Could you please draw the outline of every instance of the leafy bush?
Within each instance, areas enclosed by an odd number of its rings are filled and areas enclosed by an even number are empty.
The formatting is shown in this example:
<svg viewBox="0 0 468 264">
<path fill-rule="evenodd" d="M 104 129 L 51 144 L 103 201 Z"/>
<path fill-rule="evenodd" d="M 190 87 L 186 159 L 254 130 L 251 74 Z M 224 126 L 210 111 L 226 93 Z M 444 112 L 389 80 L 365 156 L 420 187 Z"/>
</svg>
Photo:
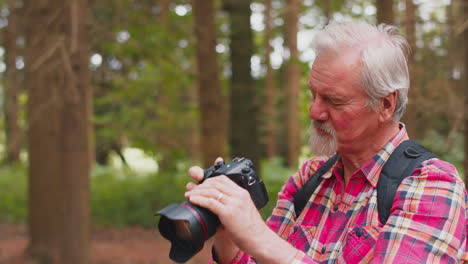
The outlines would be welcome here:
<svg viewBox="0 0 468 264">
<path fill-rule="evenodd" d="M 466 153 L 464 151 L 464 134 L 459 132 L 453 133 L 448 136 L 447 135 L 443 135 L 434 130 L 430 130 L 421 142 L 423 145 L 434 153 L 441 159 L 449 162 L 455 165 L 462 179 L 464 179 L 464 173 L 463 164 Z"/>
<path fill-rule="evenodd" d="M 139 225 L 146 227 L 154 227 L 157 219 L 152 215 L 158 210 L 169 204 L 183 201 L 185 188 L 188 177 L 184 177 L 184 181 L 179 175 L 168 175 L 154 174 L 146 176 L 142 176 L 130 171 L 126 171 L 122 176 L 122 171 L 116 171 L 115 169 L 107 168 L 93 175 L 91 183 L 92 193 L 92 211 L 93 223 L 98 225 L 113 226 Z"/>
<path fill-rule="evenodd" d="M 184 199 L 185 184 L 189 181 L 187 174 L 187 164 L 182 164 L 173 172 L 143 175 L 127 169 L 118 169 L 111 167 L 95 167 L 91 177 L 91 206 L 92 224 L 100 226 L 118 226 L 137 225 L 145 227 L 154 227 L 158 219 L 152 215 L 158 210 L 172 203 L 181 203 Z M 0 168 L 0 218 L 4 221 L 15 223 L 24 223 L 27 219 L 27 169 L 25 165 Z M 292 172 L 281 166 L 280 160 L 277 159 L 263 163 L 263 174 L 262 178 L 265 182 L 269 195 L 270 201 L 265 208 L 261 210 L 262 216 L 266 218 L 270 214 L 275 204 L 278 192 L 286 179 Z"/>
<path fill-rule="evenodd" d="M 261 167 L 262 169 L 261 174 L 261 178 L 265 183 L 268 194 L 269 200 L 268 204 L 260 210 L 261 216 L 265 219 L 270 216 L 276 204 L 278 193 L 281 189 L 282 186 L 290 175 L 291 175 L 296 171 L 284 167 L 282 160 L 279 158 L 275 158 L 267 161 L 263 161 Z"/>
<path fill-rule="evenodd" d="M 25 166 L 20 164 L 15 166 L 7 167 L 0 167 L 0 218 L 4 221 L 11 223 L 25 222 L 27 217 L 27 170 Z"/>
</svg>

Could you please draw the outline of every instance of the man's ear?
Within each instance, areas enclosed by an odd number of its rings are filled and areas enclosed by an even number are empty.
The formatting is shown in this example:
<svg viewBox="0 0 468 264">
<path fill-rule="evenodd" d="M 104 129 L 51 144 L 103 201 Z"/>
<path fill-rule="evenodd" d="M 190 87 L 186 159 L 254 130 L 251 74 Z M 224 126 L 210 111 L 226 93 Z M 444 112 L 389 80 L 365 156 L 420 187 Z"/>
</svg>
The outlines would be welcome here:
<svg viewBox="0 0 468 264">
<path fill-rule="evenodd" d="M 379 118 L 381 122 L 384 122 L 389 120 L 392 119 L 394 112 L 395 112 L 397 99 L 398 91 L 394 91 L 381 99 L 381 111 L 380 116 Z"/>
</svg>

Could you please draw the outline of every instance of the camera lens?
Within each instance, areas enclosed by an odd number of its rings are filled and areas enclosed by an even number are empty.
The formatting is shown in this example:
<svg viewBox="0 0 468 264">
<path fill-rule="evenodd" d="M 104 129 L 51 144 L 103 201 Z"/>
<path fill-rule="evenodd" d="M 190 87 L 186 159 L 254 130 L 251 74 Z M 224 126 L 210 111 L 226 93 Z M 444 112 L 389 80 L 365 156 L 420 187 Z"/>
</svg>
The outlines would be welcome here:
<svg viewBox="0 0 468 264">
<path fill-rule="evenodd" d="M 176 262 L 186 262 L 203 248 L 204 242 L 214 235 L 215 232 L 220 223 L 218 217 L 206 209 L 194 205 L 187 201 L 180 204 L 172 204 L 156 213 L 161 216 L 158 226 L 161 235 L 171 242 L 171 247 L 169 257 Z"/>
<path fill-rule="evenodd" d="M 177 220 L 175 221 L 174 222 L 175 230 L 177 238 L 188 241 L 192 239 L 192 234 L 190 229 L 190 225 L 188 221 L 182 220 Z"/>
<path fill-rule="evenodd" d="M 214 214 L 208 210 L 194 205 L 187 201 L 180 204 L 172 204 L 156 213 L 161 216 L 158 227 L 161 234 L 171 242 L 171 247 L 169 257 L 176 262 L 185 262 L 192 257 L 203 248 L 204 242 L 214 235 L 217 228 L 220 224 L 219 218 Z M 268 201 L 268 196 L 263 182 L 257 177 L 252 163 L 249 159 L 241 158 L 236 158 L 226 165 L 222 162 L 216 164 L 204 171 L 204 177 L 200 184 L 206 179 L 222 175 L 226 176 L 241 187 L 248 191 L 256 207 L 260 210 Z"/>
</svg>

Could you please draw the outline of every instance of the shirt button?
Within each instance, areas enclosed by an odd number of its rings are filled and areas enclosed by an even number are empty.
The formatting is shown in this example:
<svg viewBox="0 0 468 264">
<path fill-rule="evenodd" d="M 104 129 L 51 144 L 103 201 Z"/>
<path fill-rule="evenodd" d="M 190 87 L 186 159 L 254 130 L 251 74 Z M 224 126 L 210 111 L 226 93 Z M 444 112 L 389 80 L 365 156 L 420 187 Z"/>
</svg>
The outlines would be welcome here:
<svg viewBox="0 0 468 264">
<path fill-rule="evenodd" d="M 361 237 L 363 235 L 363 231 L 359 228 L 358 229 L 357 228 L 355 232 L 357 236 L 357 237 Z"/>
<path fill-rule="evenodd" d="M 323 255 L 326 251 L 326 247 L 323 247 L 321 251 L 321 252 Z"/>
<path fill-rule="evenodd" d="M 335 211 L 337 211 L 339 208 L 338 204 L 337 206 L 336 204 L 333 209 Z"/>
</svg>

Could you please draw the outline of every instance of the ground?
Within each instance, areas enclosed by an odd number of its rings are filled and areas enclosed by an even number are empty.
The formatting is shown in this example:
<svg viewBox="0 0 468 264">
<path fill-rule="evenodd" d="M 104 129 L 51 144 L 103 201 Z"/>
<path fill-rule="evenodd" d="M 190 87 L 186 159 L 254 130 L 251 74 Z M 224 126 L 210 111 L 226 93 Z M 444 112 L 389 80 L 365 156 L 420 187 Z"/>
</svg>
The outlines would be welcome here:
<svg viewBox="0 0 468 264">
<path fill-rule="evenodd" d="M 162 238 L 157 230 L 147 230 L 135 227 L 118 229 L 114 228 L 97 228 L 92 230 L 91 249 L 91 256 L 92 264 L 158 264 L 175 263 L 168 258 L 170 243 Z M 32 264 L 25 259 L 24 252 L 28 242 L 28 236 L 24 225 L 15 225 L 0 223 L 0 264 Z M 210 256 L 210 243 L 207 242 L 204 249 L 190 260 L 187 264 L 206 264 Z"/>
</svg>

